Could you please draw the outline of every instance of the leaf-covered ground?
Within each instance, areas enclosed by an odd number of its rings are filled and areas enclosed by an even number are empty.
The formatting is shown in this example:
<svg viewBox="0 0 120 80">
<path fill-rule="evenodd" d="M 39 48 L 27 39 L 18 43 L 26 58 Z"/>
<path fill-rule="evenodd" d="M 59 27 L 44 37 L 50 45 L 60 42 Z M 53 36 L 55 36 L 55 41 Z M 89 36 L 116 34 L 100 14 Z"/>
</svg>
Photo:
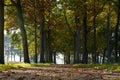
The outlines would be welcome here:
<svg viewBox="0 0 120 80">
<path fill-rule="evenodd" d="M 78 67 L 74 67 L 70 65 L 50 65 L 52 66 L 34 67 L 21 68 L 17 69 L 11 69 L 1 70 L 0 73 L 0 80 L 120 80 L 120 73 L 118 72 L 105 69 L 98 69 L 88 68 Z"/>
</svg>

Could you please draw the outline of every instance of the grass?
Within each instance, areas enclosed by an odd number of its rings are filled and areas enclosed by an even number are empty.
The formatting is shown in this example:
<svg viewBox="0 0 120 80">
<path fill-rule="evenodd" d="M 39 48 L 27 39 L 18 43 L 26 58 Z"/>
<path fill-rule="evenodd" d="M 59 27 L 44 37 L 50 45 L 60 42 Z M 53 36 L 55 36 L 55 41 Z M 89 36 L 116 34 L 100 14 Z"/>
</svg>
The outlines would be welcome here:
<svg viewBox="0 0 120 80">
<path fill-rule="evenodd" d="M 32 64 L 26 63 L 8 63 L 4 64 L 0 64 L 0 70 L 8 69 L 17 68 L 32 67 L 33 66 L 37 67 L 38 66 L 50 66 L 52 64 L 48 63 L 36 63 L 38 64 L 34 63 L 30 63 Z"/>
<path fill-rule="evenodd" d="M 19 68 L 30 67 L 35 66 L 33 67 L 45 66 L 49 66 L 52 64 L 50 63 L 30 63 L 32 64 L 24 63 L 8 63 L 4 64 L 0 64 L 0 70 L 10 69 L 15 68 Z M 120 64 L 73 64 L 74 67 L 78 67 L 89 68 L 100 69 L 104 69 L 113 70 L 120 71 Z"/>
<path fill-rule="evenodd" d="M 113 70 L 120 71 L 120 64 L 75 64 L 72 66 L 76 67 L 80 67 L 89 68 L 100 69 L 104 69 Z"/>
</svg>

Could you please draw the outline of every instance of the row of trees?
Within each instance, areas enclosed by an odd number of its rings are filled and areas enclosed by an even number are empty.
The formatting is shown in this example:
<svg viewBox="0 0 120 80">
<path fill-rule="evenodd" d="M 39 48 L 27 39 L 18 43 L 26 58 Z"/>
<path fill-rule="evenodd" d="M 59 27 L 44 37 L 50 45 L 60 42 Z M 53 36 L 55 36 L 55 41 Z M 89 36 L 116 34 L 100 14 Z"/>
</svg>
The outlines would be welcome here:
<svg viewBox="0 0 120 80">
<path fill-rule="evenodd" d="M 40 55 L 39 59 L 41 63 L 48 62 L 53 62 L 57 61 L 55 56 L 57 52 L 61 52 L 64 56 L 65 57 L 65 61 L 68 65 L 71 61 L 74 63 L 87 63 L 91 62 L 94 63 L 98 63 L 100 58 L 102 59 L 103 63 L 107 62 L 108 63 L 116 62 L 120 62 L 120 52 L 119 47 L 120 49 L 119 38 L 120 12 L 120 0 L 66 0 L 9 0 L 1 0 L 0 5 L 0 9 L 2 14 L 0 14 L 0 32 L 3 33 L 4 31 L 4 23 L 5 23 L 5 29 L 8 31 L 9 35 L 11 29 L 20 30 L 20 34 L 19 32 L 12 34 L 12 44 L 17 47 L 21 48 L 20 44 L 20 40 L 22 40 L 22 45 L 24 57 L 24 62 L 30 63 L 29 57 L 33 57 L 34 55 L 34 60 L 37 64 L 38 60 L 38 54 L 41 54 Z M 3 34 L 0 34 L 0 59 L 1 59 L 0 63 L 4 63 L 3 52 L 4 51 L 3 47 L 4 43 Z M 4 18 L 5 18 L 5 22 L 4 22 Z M 20 35 L 21 33 L 21 37 L 19 37 Z"/>
</svg>

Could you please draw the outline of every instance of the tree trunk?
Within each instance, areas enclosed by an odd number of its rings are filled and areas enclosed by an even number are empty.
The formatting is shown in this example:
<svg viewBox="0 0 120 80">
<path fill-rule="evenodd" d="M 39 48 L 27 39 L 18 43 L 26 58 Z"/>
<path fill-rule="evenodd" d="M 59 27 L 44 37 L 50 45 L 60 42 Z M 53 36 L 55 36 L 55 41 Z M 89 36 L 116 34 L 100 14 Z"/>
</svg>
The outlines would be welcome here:
<svg viewBox="0 0 120 80">
<path fill-rule="evenodd" d="M 118 19 L 117 24 L 119 30 L 120 27 L 120 0 L 118 2 Z M 119 52 L 118 61 L 120 64 L 120 43 L 119 46 Z"/>
<path fill-rule="evenodd" d="M 96 55 L 96 48 L 97 50 L 96 45 L 96 15 L 95 4 L 95 0 L 94 1 L 94 16 L 93 20 L 94 32 L 94 41 L 93 39 L 94 43 L 93 56 L 93 62 L 96 63 L 97 63 L 96 57 L 97 53 Z"/>
<path fill-rule="evenodd" d="M 79 56 L 80 52 L 80 29 L 79 22 L 79 18 L 76 14 L 75 18 L 76 28 L 77 26 L 76 30 L 75 39 L 75 46 L 74 46 L 76 50 L 75 51 L 75 63 L 79 63 L 79 58 L 80 60 Z"/>
<path fill-rule="evenodd" d="M 87 46 L 87 11 L 84 11 L 83 18 L 83 63 L 87 64 L 88 63 L 88 59 Z M 84 6 L 85 10 L 87 10 L 87 6 L 86 5 Z M 86 1 L 87 0 L 84 0 L 84 4 Z"/>
<path fill-rule="evenodd" d="M 120 21 L 120 0 L 118 0 L 118 9 L 117 22 L 115 30 L 115 61 L 117 64 L 118 60 L 118 31 L 120 23 L 119 19 Z"/>
<path fill-rule="evenodd" d="M 66 63 L 69 64 L 70 64 L 70 52 L 68 52 L 67 57 Z"/>
<path fill-rule="evenodd" d="M 40 62 L 43 63 L 45 62 L 44 57 L 44 19 L 41 19 L 40 24 Z"/>
<path fill-rule="evenodd" d="M 47 34 L 46 30 L 44 33 L 44 54 L 45 62 L 48 63 L 49 62 L 49 58 L 48 47 Z"/>
<path fill-rule="evenodd" d="M 105 61 L 105 57 L 106 47 L 103 52 L 103 58 L 102 62 L 104 65 Z"/>
<path fill-rule="evenodd" d="M 37 47 L 37 27 L 36 22 L 37 24 L 36 19 L 36 0 L 33 1 L 35 1 L 34 4 L 34 21 L 35 33 L 35 57 L 34 60 L 36 64 L 38 61 L 38 60 Z"/>
<path fill-rule="evenodd" d="M 48 35 L 48 40 L 47 38 L 48 42 L 48 50 L 49 58 L 49 62 L 52 63 L 53 62 L 52 57 L 51 44 L 50 35 L 50 33 L 51 35 L 50 30 L 48 26 L 48 33 L 47 31 Z"/>
<path fill-rule="evenodd" d="M 0 64 L 4 64 L 4 0 L 0 0 Z"/>
<path fill-rule="evenodd" d="M 56 65 L 56 52 L 52 53 L 55 55 L 53 55 L 54 57 L 54 62 Z"/>
<path fill-rule="evenodd" d="M 30 63 L 29 57 L 28 48 L 27 38 L 26 31 L 24 26 L 24 22 L 23 15 L 21 14 L 23 14 L 21 5 L 21 1 L 19 0 L 17 0 L 17 5 L 16 6 L 17 10 L 18 24 L 20 28 L 21 31 L 22 41 L 23 48 L 24 60 L 25 63 Z"/>
<path fill-rule="evenodd" d="M 43 63 L 45 62 L 44 55 L 44 26 L 45 22 L 44 13 L 44 0 L 41 0 L 41 6 L 40 4 L 41 7 L 40 12 L 41 10 L 41 14 L 39 15 L 41 15 L 40 26 L 40 62 Z"/>
<path fill-rule="evenodd" d="M 109 10 L 107 14 L 107 59 L 108 57 L 107 63 L 111 63 L 111 58 L 110 45 L 110 1 L 109 3 Z"/>
</svg>

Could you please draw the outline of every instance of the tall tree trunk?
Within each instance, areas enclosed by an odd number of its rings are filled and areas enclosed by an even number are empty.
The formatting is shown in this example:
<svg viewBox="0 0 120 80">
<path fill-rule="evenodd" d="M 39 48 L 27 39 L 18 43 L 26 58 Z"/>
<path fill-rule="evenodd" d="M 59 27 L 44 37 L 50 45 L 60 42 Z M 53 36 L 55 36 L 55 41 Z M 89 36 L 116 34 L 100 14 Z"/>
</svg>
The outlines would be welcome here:
<svg viewBox="0 0 120 80">
<path fill-rule="evenodd" d="M 83 18 L 83 63 L 87 64 L 88 63 L 88 59 L 87 46 L 87 11 L 84 11 Z M 87 10 L 87 6 L 86 5 L 84 6 L 85 10 Z M 86 0 L 84 0 L 84 3 L 86 3 Z"/>
<path fill-rule="evenodd" d="M 118 9 L 117 22 L 115 30 L 115 61 L 117 64 L 118 60 L 118 31 L 120 23 L 120 0 L 118 0 Z"/>
<path fill-rule="evenodd" d="M 97 56 L 96 52 L 96 48 L 97 50 L 96 45 L 96 13 L 95 6 L 96 8 L 95 4 L 96 6 L 95 1 L 95 0 L 94 1 L 94 16 L 93 20 L 94 32 L 94 39 L 93 37 L 94 41 L 93 39 L 94 44 L 93 55 L 93 62 L 96 63 L 97 63 L 96 60 L 97 62 L 96 58 L 97 58 L 96 54 Z"/>
<path fill-rule="evenodd" d="M 41 0 L 41 10 L 40 8 L 41 14 L 40 27 L 40 62 L 43 63 L 45 62 L 44 55 L 44 26 L 45 22 L 44 15 L 44 0 Z"/>
<path fill-rule="evenodd" d="M 49 58 L 49 62 L 52 63 L 53 62 L 52 57 L 51 44 L 50 36 L 51 36 L 50 30 L 48 26 L 48 33 L 47 31 L 48 35 L 48 40 L 47 38 L 48 42 L 48 50 Z"/>
<path fill-rule="evenodd" d="M 37 29 L 36 20 L 35 22 L 35 63 L 39 62 L 38 61 L 38 57 L 37 50 Z"/>
<path fill-rule="evenodd" d="M 109 9 L 107 15 L 107 59 L 108 57 L 107 63 L 110 63 L 111 62 L 111 58 L 110 45 L 110 1 L 109 4 Z"/>
<path fill-rule="evenodd" d="M 0 64 L 4 64 L 4 0 L 0 0 Z"/>
<path fill-rule="evenodd" d="M 37 47 L 37 27 L 36 22 L 37 24 L 36 19 L 36 0 L 34 0 L 34 21 L 35 33 L 35 55 L 34 60 L 36 64 L 38 61 L 38 60 Z"/>
<path fill-rule="evenodd" d="M 40 62 L 43 63 L 45 62 L 44 57 L 44 18 L 42 18 L 40 22 Z"/>
<path fill-rule="evenodd" d="M 76 30 L 75 41 L 75 50 L 76 48 L 75 53 L 75 62 L 78 63 L 79 63 L 79 61 L 80 57 L 79 59 L 80 51 L 80 29 L 79 22 L 79 18 L 76 14 L 75 18 L 76 28 L 77 26 Z"/>
<path fill-rule="evenodd" d="M 118 2 L 118 19 L 117 24 L 119 30 L 120 27 L 120 0 Z M 120 44 L 119 47 L 119 52 L 118 61 L 120 64 Z M 120 40 L 120 39 L 119 38 L 119 40 Z"/>
<path fill-rule="evenodd" d="M 21 31 L 22 41 L 23 48 L 24 60 L 25 63 L 30 63 L 28 49 L 27 36 L 26 31 L 24 25 L 24 21 L 23 17 L 22 13 L 23 15 L 21 4 L 21 0 L 17 0 L 17 5 L 16 6 L 17 10 L 18 24 L 20 28 Z"/>
<path fill-rule="evenodd" d="M 87 11 L 84 11 L 83 20 L 83 63 L 88 63 L 88 59 L 87 46 Z M 87 9 L 86 5 L 84 6 L 85 10 L 87 10 L 86 7 Z M 86 0 L 83 1 L 86 2 Z"/>
<path fill-rule="evenodd" d="M 53 58 L 52 54 L 51 45 L 51 32 L 50 28 L 51 22 L 50 24 L 51 20 L 51 16 L 50 18 L 51 14 L 51 11 L 49 9 L 49 14 L 48 25 L 47 29 L 48 27 L 48 29 L 46 33 L 47 35 L 47 52 L 48 56 L 47 54 L 48 58 L 48 63 L 52 63 L 53 61 L 52 56 Z M 50 6 L 51 4 L 50 0 L 49 2 L 48 0 L 49 4 Z"/>
<path fill-rule="evenodd" d="M 74 64 L 78 63 L 77 62 L 76 57 L 76 32 L 74 32 Z"/>
</svg>

